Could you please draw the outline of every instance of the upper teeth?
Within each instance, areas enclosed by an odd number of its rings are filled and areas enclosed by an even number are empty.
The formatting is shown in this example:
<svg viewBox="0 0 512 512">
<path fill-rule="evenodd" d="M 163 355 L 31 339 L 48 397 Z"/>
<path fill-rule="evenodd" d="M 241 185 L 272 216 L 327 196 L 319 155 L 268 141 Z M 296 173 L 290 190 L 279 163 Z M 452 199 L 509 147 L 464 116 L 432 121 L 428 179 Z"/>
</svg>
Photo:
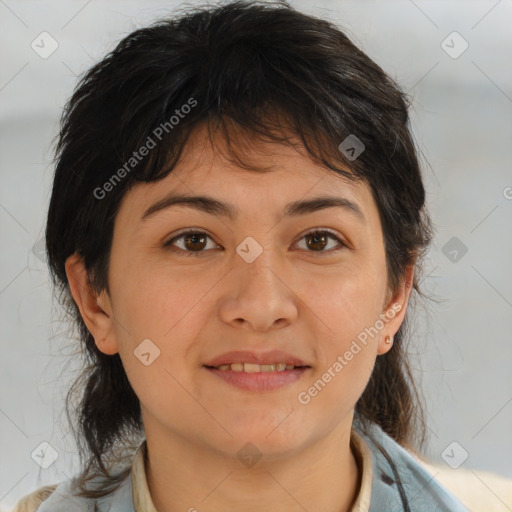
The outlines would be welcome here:
<svg viewBox="0 0 512 512">
<path fill-rule="evenodd" d="M 263 372 L 279 371 L 295 369 L 295 365 L 291 364 L 281 363 L 268 364 L 262 365 L 250 363 L 233 363 L 231 364 L 224 364 L 217 367 L 217 369 L 225 371 L 228 370 L 239 372 L 245 371 L 250 373 Z"/>
</svg>

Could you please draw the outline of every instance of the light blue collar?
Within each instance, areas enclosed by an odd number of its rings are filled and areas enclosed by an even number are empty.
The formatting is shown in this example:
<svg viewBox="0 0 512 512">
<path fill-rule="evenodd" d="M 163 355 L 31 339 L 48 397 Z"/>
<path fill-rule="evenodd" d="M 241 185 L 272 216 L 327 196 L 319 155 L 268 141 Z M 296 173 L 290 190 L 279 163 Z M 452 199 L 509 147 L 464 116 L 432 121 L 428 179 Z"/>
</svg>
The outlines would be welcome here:
<svg viewBox="0 0 512 512">
<path fill-rule="evenodd" d="M 373 466 L 373 476 L 370 512 L 470 512 L 456 498 L 437 482 L 433 476 L 420 466 L 408 452 L 374 424 L 365 429 L 360 421 L 354 420 L 354 427 L 364 440 L 370 449 Z M 40 505 L 36 512 L 135 512 L 133 498 L 132 479 L 130 473 L 118 489 L 109 495 L 95 500 L 71 495 L 72 482 L 68 480 L 59 484 L 52 494 Z"/>
</svg>

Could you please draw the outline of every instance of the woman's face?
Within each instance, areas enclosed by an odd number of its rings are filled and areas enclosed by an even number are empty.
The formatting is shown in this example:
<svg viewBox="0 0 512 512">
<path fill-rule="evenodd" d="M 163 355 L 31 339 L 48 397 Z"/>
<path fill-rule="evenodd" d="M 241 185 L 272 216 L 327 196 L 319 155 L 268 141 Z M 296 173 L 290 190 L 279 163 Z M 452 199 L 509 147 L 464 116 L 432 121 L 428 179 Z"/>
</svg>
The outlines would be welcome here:
<svg viewBox="0 0 512 512">
<path fill-rule="evenodd" d="M 159 431 L 226 456 L 233 456 L 249 441 L 262 453 L 275 458 L 301 450 L 335 432 L 350 428 L 354 406 L 366 386 L 377 356 L 392 347 L 384 342 L 385 335 L 394 335 L 403 319 L 411 283 L 407 283 L 392 295 L 388 295 L 385 252 L 378 210 L 368 185 L 352 183 L 317 165 L 288 146 L 258 145 L 244 155 L 257 165 L 273 168 L 265 174 L 238 168 L 213 151 L 203 127 L 195 131 L 174 171 L 160 182 L 136 185 L 125 195 L 116 218 L 108 278 L 112 295 L 100 294 L 97 311 L 80 308 L 100 350 L 108 354 L 119 353 L 130 382 L 141 403 L 146 433 Z M 232 218 L 204 202 L 202 208 L 181 204 L 151 208 L 173 195 L 200 196 L 228 205 Z M 261 372 L 273 368 L 241 365 L 242 363 L 290 363 L 307 368 Z M 319 197 L 341 200 L 341 206 L 322 207 L 309 202 Z M 228 370 L 208 367 L 234 363 Z M 195 235 L 178 237 L 187 231 L 201 232 Z"/>
</svg>

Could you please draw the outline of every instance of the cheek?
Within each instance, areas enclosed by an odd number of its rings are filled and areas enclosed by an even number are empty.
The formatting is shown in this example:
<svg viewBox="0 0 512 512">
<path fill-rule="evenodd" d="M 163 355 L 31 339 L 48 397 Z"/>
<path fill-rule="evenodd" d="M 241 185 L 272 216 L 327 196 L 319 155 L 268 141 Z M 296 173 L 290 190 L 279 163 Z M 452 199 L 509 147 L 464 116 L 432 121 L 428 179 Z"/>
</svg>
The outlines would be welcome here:
<svg viewBox="0 0 512 512">
<path fill-rule="evenodd" d="M 329 416 L 334 423 L 339 421 L 352 410 L 365 389 L 372 372 L 376 358 L 376 352 L 377 348 L 376 339 L 363 342 L 359 341 L 356 336 L 347 336 L 347 337 L 331 339 L 324 355 L 326 362 L 317 367 L 309 380 L 302 389 L 302 393 L 297 397 L 299 403 L 311 408 L 311 414 L 324 414 L 326 421 Z M 325 411 L 330 411 L 326 416 Z"/>
<path fill-rule="evenodd" d="M 328 273 L 323 269 L 314 273 L 310 273 L 306 279 L 301 276 L 296 283 L 296 288 L 301 290 L 299 296 L 327 329 L 328 333 L 329 343 L 340 349 L 347 341 L 356 336 L 361 330 L 374 324 L 382 312 L 382 306 L 385 294 L 385 267 L 384 274 L 380 274 L 381 268 L 373 262 L 364 262 L 358 265 L 354 262 Z"/>
<path fill-rule="evenodd" d="M 303 403 L 310 401 L 330 407 L 342 414 L 353 407 L 365 388 L 373 368 L 377 354 L 378 331 L 375 327 L 380 318 L 382 301 L 385 293 L 385 281 L 379 275 L 377 269 L 368 264 L 364 269 L 353 268 L 326 279 L 317 275 L 308 282 L 309 295 L 313 312 L 320 318 L 317 344 L 319 365 L 308 383 L 309 388 L 303 389 L 305 393 Z"/>
<path fill-rule="evenodd" d="M 115 291 L 116 314 L 121 320 L 115 323 L 116 336 L 119 342 L 119 350 L 123 365 L 133 388 L 142 404 L 167 404 L 172 395 L 172 401 L 179 401 L 183 391 L 178 382 L 191 389 L 190 378 L 190 366 L 197 363 L 192 358 L 194 352 L 195 340 L 199 339 L 200 330 L 204 322 L 206 300 L 200 300 L 205 297 L 218 279 L 183 278 L 184 274 L 164 269 L 146 268 L 146 270 L 128 272 L 126 280 L 120 280 Z"/>
<path fill-rule="evenodd" d="M 193 338 L 193 328 L 201 324 L 196 320 L 203 307 L 202 302 L 218 281 L 218 276 L 203 272 L 199 274 L 192 269 L 171 268 L 169 264 L 163 265 L 159 262 L 152 262 L 144 261 L 126 268 L 116 281 L 117 287 L 113 289 L 116 299 L 116 308 L 119 312 L 134 342 L 147 338 L 154 339 L 156 343 L 165 347 L 172 341 L 173 345 L 177 333 L 186 328 L 189 338 Z"/>
</svg>

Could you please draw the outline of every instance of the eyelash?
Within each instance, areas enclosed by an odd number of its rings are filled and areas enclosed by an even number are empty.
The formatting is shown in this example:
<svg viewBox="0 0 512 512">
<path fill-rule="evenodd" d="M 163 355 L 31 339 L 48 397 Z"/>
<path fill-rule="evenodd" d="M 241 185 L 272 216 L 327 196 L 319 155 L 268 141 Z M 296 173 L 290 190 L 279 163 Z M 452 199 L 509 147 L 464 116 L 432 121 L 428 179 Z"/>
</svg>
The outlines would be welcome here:
<svg viewBox="0 0 512 512">
<path fill-rule="evenodd" d="M 183 253 L 188 256 L 201 256 L 208 252 L 208 250 L 194 251 L 190 251 L 172 246 L 174 242 L 188 235 L 206 235 L 208 238 L 213 239 L 206 232 L 198 230 L 189 230 L 178 235 L 165 242 L 163 246 L 169 249 L 170 251 L 178 253 L 178 252 Z M 324 234 L 337 241 L 342 247 L 338 249 L 331 249 L 327 251 L 306 251 L 308 252 L 320 254 L 328 254 L 348 247 L 333 231 L 326 229 L 320 230 L 313 230 L 306 233 L 302 236 L 300 240 L 309 235 L 320 235 Z"/>
</svg>

